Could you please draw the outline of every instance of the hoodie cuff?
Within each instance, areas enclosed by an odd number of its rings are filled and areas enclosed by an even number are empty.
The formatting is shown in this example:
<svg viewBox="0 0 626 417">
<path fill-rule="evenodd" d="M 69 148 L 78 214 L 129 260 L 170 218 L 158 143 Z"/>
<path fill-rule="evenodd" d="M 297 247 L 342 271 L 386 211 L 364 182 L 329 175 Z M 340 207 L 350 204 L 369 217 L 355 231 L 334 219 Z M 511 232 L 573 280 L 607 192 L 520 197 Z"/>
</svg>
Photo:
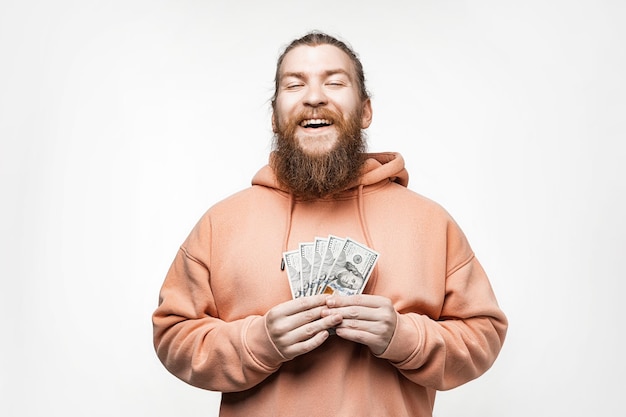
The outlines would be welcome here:
<svg viewBox="0 0 626 417">
<path fill-rule="evenodd" d="M 269 336 L 266 328 L 264 316 L 257 316 L 251 321 L 245 334 L 245 338 L 244 343 L 249 354 L 258 365 L 268 370 L 273 370 L 279 367 L 286 360 L 278 350 Z"/>
<path fill-rule="evenodd" d="M 423 344 L 423 333 L 418 327 L 416 323 L 408 316 L 399 313 L 396 328 L 388 347 L 384 352 L 376 356 L 397 364 L 404 363 L 410 360 L 418 354 Z"/>
</svg>

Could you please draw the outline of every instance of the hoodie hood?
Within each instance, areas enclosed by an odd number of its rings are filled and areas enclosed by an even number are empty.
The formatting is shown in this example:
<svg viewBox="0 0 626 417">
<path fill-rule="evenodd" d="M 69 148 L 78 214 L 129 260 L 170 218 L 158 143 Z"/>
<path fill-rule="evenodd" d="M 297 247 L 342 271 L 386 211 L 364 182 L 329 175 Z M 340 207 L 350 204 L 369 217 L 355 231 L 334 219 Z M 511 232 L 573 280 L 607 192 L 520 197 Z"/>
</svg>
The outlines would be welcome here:
<svg viewBox="0 0 626 417">
<path fill-rule="evenodd" d="M 399 153 L 393 152 L 384 152 L 380 153 L 370 153 L 366 154 L 367 157 L 362 169 L 362 173 L 356 182 L 352 184 L 343 191 L 348 192 L 355 189 L 377 184 L 383 181 L 388 181 L 395 182 L 405 187 L 408 185 L 408 172 L 406 171 L 403 157 Z M 260 185 L 289 193 L 289 191 L 283 188 L 278 181 L 271 167 L 267 165 L 260 169 L 252 180 L 252 185 Z"/>
</svg>

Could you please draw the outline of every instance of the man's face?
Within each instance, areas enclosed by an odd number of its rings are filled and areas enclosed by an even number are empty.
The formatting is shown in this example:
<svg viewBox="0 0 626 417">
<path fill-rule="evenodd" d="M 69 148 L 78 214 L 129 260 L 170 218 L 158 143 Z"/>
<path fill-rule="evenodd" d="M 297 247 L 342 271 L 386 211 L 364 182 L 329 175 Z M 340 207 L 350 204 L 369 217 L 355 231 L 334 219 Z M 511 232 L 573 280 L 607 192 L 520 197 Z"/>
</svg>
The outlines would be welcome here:
<svg viewBox="0 0 626 417">
<path fill-rule="evenodd" d="M 278 88 L 272 123 L 275 132 L 288 130 L 292 131 L 297 145 L 304 153 L 314 156 L 326 154 L 338 146 L 341 132 L 340 125 L 349 123 L 351 118 L 357 117 L 361 130 L 370 126 L 372 115 L 370 99 L 362 100 L 359 94 L 359 87 L 355 77 L 354 65 L 346 53 L 334 46 L 326 45 L 318 46 L 298 46 L 286 54 L 280 68 Z"/>
</svg>

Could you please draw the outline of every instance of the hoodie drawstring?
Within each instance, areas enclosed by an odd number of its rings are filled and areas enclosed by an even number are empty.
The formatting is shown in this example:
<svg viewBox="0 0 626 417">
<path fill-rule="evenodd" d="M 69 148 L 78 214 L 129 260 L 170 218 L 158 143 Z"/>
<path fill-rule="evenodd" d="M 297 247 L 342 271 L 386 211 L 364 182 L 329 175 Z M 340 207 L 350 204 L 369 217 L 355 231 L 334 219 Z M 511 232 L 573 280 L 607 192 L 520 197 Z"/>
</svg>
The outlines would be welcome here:
<svg viewBox="0 0 626 417">
<path fill-rule="evenodd" d="M 373 248 L 372 240 L 370 236 L 365 217 L 363 195 L 364 184 L 360 184 L 358 188 L 358 194 L 357 198 L 358 212 L 359 217 L 360 225 L 365 237 L 367 246 Z"/>
<path fill-rule="evenodd" d="M 287 218 L 284 238 L 283 247 L 283 252 L 286 252 L 288 249 L 288 242 L 291 230 L 292 222 L 293 212 L 295 205 L 295 200 L 293 194 L 289 193 L 289 208 L 287 212 Z M 285 269 L 285 262 L 283 257 L 281 257 L 281 271 Z"/>
</svg>

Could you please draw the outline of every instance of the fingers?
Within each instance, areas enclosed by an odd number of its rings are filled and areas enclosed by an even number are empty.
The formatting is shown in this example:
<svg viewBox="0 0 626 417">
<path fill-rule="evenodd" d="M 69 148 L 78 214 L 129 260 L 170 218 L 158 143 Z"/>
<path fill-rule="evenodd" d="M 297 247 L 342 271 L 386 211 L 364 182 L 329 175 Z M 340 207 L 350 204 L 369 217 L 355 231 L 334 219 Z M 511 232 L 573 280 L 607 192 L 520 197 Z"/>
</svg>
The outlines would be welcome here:
<svg viewBox="0 0 626 417">
<path fill-rule="evenodd" d="M 326 317 L 295 329 L 292 331 L 279 336 L 273 341 L 286 359 L 290 359 L 310 351 L 320 346 L 329 336 L 328 329 L 333 328 L 340 324 L 342 319 L 340 315 L 335 315 Z"/>
<path fill-rule="evenodd" d="M 326 301 L 327 309 L 322 310 L 322 316 L 334 314 L 340 314 L 346 319 L 369 321 L 382 321 L 395 320 L 395 310 L 390 300 L 386 297 L 370 295 L 356 295 L 352 296 L 331 296 Z"/>
<path fill-rule="evenodd" d="M 362 294 L 356 294 L 358 295 L 344 296 L 330 296 L 326 298 L 326 305 L 331 308 L 338 307 L 354 306 L 373 307 L 378 307 L 382 305 L 391 304 L 389 299 L 382 296 Z"/>
<path fill-rule="evenodd" d="M 267 312 L 267 323 L 273 326 L 278 326 L 277 332 L 286 332 L 316 319 L 320 317 L 320 312 L 325 304 L 325 298 L 321 296 L 316 298 L 310 297 L 305 297 L 285 302 L 276 306 Z"/>
<path fill-rule="evenodd" d="M 368 295 L 329 297 L 326 301 L 328 308 L 321 312 L 323 317 L 339 314 L 344 319 L 336 328 L 336 333 L 339 337 L 369 346 L 373 354 L 381 354 L 387 347 L 394 333 L 397 322 L 397 314 L 390 300 L 385 297 Z"/>
<path fill-rule="evenodd" d="M 353 320 L 343 320 L 342 323 L 335 328 L 335 334 L 341 338 L 368 346 L 372 352 L 376 355 L 383 353 L 388 347 L 395 330 L 395 322 L 384 322 Z"/>
<path fill-rule="evenodd" d="M 303 297 L 285 302 L 277 306 L 272 309 L 281 315 L 287 316 L 299 313 L 299 312 L 306 311 L 318 306 L 322 306 L 326 305 L 326 299 L 330 296 L 326 295 L 314 295 L 316 296 Z"/>
<path fill-rule="evenodd" d="M 279 323 L 271 327 L 270 332 L 275 341 L 285 346 L 299 343 L 307 340 L 313 337 L 317 334 L 336 326 L 341 323 L 342 319 L 341 315 L 337 314 L 327 316 L 322 318 L 318 313 L 316 320 L 306 322 L 301 325 L 293 325 L 294 322 L 289 320 L 283 320 L 289 323 Z"/>
<path fill-rule="evenodd" d="M 365 330 L 356 329 L 343 327 L 344 326 L 338 326 L 335 330 L 335 334 L 343 339 L 368 346 L 374 355 L 378 355 L 384 352 L 390 344 L 390 338 L 380 334 Z"/>
<path fill-rule="evenodd" d="M 326 298 L 329 296 L 319 295 L 312 297 L 304 297 L 297 299 L 288 301 L 279 305 L 268 311 L 266 320 L 269 326 L 278 334 L 284 334 L 321 318 L 321 313 L 325 308 Z"/>
<path fill-rule="evenodd" d="M 269 311 L 266 316 L 266 325 L 270 337 L 283 356 L 289 359 L 314 349 L 323 343 L 328 337 L 328 329 L 337 326 L 342 321 L 342 316 L 338 314 L 329 314 L 322 317 L 322 312 L 326 307 L 326 301 L 327 295 L 318 295 L 320 296 L 305 297 L 280 304 Z"/>
</svg>

